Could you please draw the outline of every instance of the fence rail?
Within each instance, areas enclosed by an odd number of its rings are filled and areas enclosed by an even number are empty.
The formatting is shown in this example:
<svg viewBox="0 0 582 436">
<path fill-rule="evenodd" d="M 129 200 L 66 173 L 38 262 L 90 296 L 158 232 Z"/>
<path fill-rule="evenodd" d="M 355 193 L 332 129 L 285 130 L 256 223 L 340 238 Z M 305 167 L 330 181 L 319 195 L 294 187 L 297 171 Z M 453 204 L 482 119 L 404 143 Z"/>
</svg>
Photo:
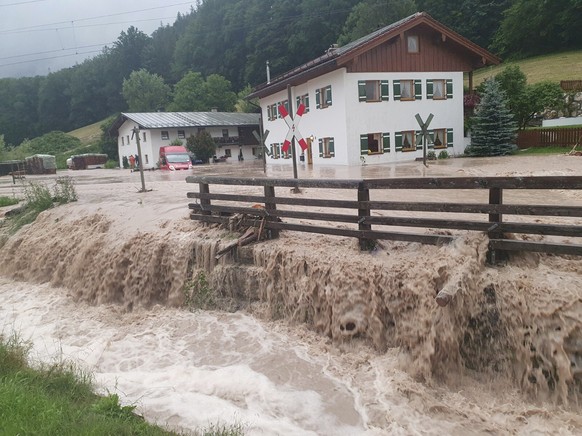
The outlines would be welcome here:
<svg viewBox="0 0 582 436">
<path fill-rule="evenodd" d="M 565 81 L 560 81 L 560 87 L 565 91 L 574 91 L 578 92 L 582 91 L 582 80 L 563 80 Z"/>
<path fill-rule="evenodd" d="M 192 219 L 204 222 L 226 224 L 232 214 L 245 214 L 244 225 L 257 227 L 262 226 L 269 231 L 271 238 L 277 238 L 281 230 L 326 234 L 358 238 L 362 249 L 368 249 L 375 240 L 395 240 L 438 245 L 451 242 L 456 237 L 450 232 L 459 230 L 485 232 L 490 237 L 489 250 L 491 262 L 504 256 L 507 251 L 532 251 L 562 254 L 582 255 L 582 219 L 582 206 L 572 205 L 522 204 L 508 204 L 503 202 L 503 194 L 508 191 L 539 190 L 547 199 L 552 190 L 582 190 L 582 176 L 557 177 L 404 178 L 360 180 L 323 180 L 215 177 L 211 176 L 189 176 L 186 180 L 199 186 L 199 192 L 189 192 L 187 196 L 198 201 L 189 204 Z M 417 190 L 446 190 L 453 202 L 397 201 L 371 200 L 370 193 L 380 196 L 399 190 Z M 276 188 L 325 188 L 325 198 L 310 198 L 276 195 Z M 220 185 L 263 188 L 263 195 L 210 192 L 210 185 Z M 510 239 L 507 233 L 569 237 L 568 242 L 536 241 Z M 461 193 L 467 194 L 467 190 L 479 190 L 488 194 L 488 202 L 475 203 L 473 194 L 468 202 L 457 201 Z M 354 200 L 332 198 L 334 190 L 345 190 L 354 192 Z M 544 223 L 518 221 L 525 218 L 544 216 Z M 519 217 L 517 221 L 504 221 L 506 215 Z M 387 231 L 384 227 L 396 227 L 399 231 Z M 292 209 L 282 209 L 277 206 L 297 206 Z M 386 216 L 385 211 L 391 211 L 398 216 Z M 312 208 L 330 208 L 323 212 L 316 211 Z M 414 215 L 400 216 L 397 215 L 414 211 Z M 340 228 L 328 223 L 344 223 Z M 261 204 L 260 209 L 248 204 Z M 425 229 L 423 234 L 413 229 Z M 465 214 L 461 218 L 454 214 Z M 298 210 L 301 206 L 308 210 Z M 421 216 L 426 212 L 431 216 Z"/>
<path fill-rule="evenodd" d="M 561 127 L 557 128 L 546 128 L 520 131 L 518 132 L 517 143 L 518 148 L 522 149 L 536 147 L 556 146 L 567 147 L 572 147 L 577 144 L 582 144 L 582 127 Z"/>
</svg>

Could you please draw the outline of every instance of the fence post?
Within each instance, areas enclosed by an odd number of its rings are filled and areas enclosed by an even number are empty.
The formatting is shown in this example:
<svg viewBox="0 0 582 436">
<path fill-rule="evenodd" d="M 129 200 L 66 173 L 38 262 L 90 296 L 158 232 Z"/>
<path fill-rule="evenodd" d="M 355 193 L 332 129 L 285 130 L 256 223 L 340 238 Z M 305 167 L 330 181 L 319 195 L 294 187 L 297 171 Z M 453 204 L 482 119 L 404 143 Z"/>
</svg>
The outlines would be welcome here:
<svg viewBox="0 0 582 436">
<path fill-rule="evenodd" d="M 370 208 L 368 204 L 363 208 L 361 202 L 369 202 L 370 199 L 369 190 L 363 182 L 358 184 L 358 200 L 359 204 L 358 213 L 358 222 L 359 230 L 362 231 L 371 230 L 371 225 L 365 223 L 365 218 L 370 216 Z M 375 247 L 375 241 L 365 238 L 359 238 L 360 251 L 368 251 Z"/>
<path fill-rule="evenodd" d="M 210 199 L 201 198 L 200 200 L 201 210 L 201 214 L 204 215 L 211 215 L 211 212 L 209 208 L 211 204 L 211 203 Z M 202 194 L 209 194 L 209 184 L 207 183 L 199 183 L 199 193 Z"/>
<path fill-rule="evenodd" d="M 488 230 L 488 234 L 489 240 L 496 239 L 501 239 L 504 237 L 502 232 L 499 228 L 502 222 L 503 216 L 501 213 L 489 213 L 489 223 L 491 224 Z M 491 264 L 495 264 L 507 261 L 508 257 L 507 251 L 493 250 L 490 246 L 487 255 L 487 261 Z M 489 188 L 489 205 L 499 205 L 503 204 L 503 192 L 502 188 Z"/>
<path fill-rule="evenodd" d="M 276 204 L 274 200 L 275 198 L 275 187 L 271 186 L 265 185 L 264 190 L 265 199 L 273 199 L 273 202 L 265 202 L 265 210 L 267 214 L 266 220 L 272 220 L 270 216 L 270 212 L 276 211 Z M 269 239 L 275 239 L 279 238 L 279 229 L 269 229 Z"/>
</svg>

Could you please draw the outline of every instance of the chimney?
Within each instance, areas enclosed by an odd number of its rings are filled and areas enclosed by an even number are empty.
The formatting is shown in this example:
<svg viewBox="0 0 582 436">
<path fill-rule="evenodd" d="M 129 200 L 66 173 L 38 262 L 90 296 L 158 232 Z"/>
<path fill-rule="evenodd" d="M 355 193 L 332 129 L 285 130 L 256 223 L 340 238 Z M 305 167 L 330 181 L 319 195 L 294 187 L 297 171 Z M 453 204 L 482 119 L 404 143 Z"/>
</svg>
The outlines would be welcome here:
<svg viewBox="0 0 582 436">
<path fill-rule="evenodd" d="M 267 80 L 267 84 L 270 84 L 271 78 L 270 79 L 270 74 L 269 61 L 266 61 L 266 68 Z"/>
</svg>

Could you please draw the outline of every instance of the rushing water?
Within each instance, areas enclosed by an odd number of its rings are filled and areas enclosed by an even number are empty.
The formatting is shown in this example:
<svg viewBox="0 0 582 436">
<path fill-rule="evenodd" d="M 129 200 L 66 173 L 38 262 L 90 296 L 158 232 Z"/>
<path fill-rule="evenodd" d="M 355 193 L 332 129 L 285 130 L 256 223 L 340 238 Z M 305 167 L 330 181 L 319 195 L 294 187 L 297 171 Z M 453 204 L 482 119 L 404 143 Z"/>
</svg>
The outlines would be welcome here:
<svg viewBox="0 0 582 436">
<path fill-rule="evenodd" d="M 218 262 L 213 258 L 224 232 L 188 221 L 186 192 L 193 189 L 183 182 L 184 173 L 146 173 L 146 184 L 154 191 L 139 194 L 139 176 L 125 171 L 71 172 L 77 183 L 79 202 L 48 211 L 7 241 L 0 253 L 0 331 L 33 342 L 31 357 L 36 361 L 70 360 L 93 373 L 100 392 L 118 393 L 124 404 L 134 404 L 148 420 L 186 431 L 217 423 L 240 423 L 250 435 L 519 434 L 580 434 L 582 429 L 579 405 L 582 337 L 582 260 L 539 255 L 521 256 L 504 269 L 484 266 L 484 238 L 467 236 L 447 247 L 426 247 L 402 243 L 387 243 L 373 254 L 359 253 L 355 242 L 344 238 L 283 234 L 280 240 L 251 247 L 250 264 L 241 266 L 226 257 Z M 516 175 L 581 174 L 580 163 L 565 156 L 562 160 L 478 160 L 459 159 L 424 167 L 415 163 L 382 167 L 299 169 L 303 177 L 382 177 L 414 175 Z M 184 280 L 204 270 L 212 287 L 237 302 L 238 312 L 189 311 L 182 308 Z M 196 172 L 213 173 L 236 168 L 248 175 L 261 176 L 260 166 L 219 165 L 195 168 Z M 582 204 L 579 193 L 554 192 L 548 203 Z M 434 293 L 443 288 L 456 295 L 452 305 L 440 309 L 434 302 Z M 0 182 L 0 195 L 21 192 L 4 178 Z M 289 168 L 272 167 L 269 175 L 289 177 Z M 523 194 L 519 201 L 534 201 Z"/>
</svg>

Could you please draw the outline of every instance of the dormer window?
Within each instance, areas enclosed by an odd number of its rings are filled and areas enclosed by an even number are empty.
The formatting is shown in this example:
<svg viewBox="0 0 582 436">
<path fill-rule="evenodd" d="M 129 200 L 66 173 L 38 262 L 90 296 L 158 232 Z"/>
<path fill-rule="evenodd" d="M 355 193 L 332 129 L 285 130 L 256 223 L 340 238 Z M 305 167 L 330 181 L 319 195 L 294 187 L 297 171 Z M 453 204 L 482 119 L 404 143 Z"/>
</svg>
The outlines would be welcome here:
<svg viewBox="0 0 582 436">
<path fill-rule="evenodd" d="M 407 49 L 408 53 L 419 53 L 419 40 L 417 35 L 410 35 L 408 36 L 407 37 Z"/>
</svg>

